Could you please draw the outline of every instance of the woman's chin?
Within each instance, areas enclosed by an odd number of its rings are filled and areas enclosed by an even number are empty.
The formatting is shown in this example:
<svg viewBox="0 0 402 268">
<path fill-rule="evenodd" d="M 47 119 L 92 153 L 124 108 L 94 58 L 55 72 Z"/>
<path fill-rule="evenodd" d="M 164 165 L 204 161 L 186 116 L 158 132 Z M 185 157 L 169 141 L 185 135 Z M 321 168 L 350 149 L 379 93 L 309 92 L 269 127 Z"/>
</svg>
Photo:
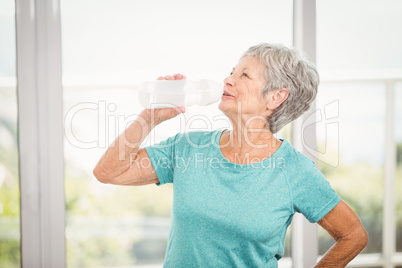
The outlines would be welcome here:
<svg viewBox="0 0 402 268">
<path fill-rule="evenodd" d="M 240 105 L 241 108 L 242 104 L 243 103 L 230 99 L 224 99 L 222 100 L 221 100 L 218 106 L 218 108 L 222 111 L 224 110 L 233 111 L 237 110 Z"/>
<path fill-rule="evenodd" d="M 231 106 L 223 104 L 224 105 L 220 104 L 219 104 L 218 108 L 221 112 L 227 116 L 232 115 L 237 111 L 235 107 L 234 108 L 232 104 Z"/>
<path fill-rule="evenodd" d="M 232 107 L 229 106 L 231 105 L 227 105 L 224 101 L 221 101 L 218 106 L 218 109 L 222 111 L 223 112 L 224 112 L 231 109 Z"/>
</svg>

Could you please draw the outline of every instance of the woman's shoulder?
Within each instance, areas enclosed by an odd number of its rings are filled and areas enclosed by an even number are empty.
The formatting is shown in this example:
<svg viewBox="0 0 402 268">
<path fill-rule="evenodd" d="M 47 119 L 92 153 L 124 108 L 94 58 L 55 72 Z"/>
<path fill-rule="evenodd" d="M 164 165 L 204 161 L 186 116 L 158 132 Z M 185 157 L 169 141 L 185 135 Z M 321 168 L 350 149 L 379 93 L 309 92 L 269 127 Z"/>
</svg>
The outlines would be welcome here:
<svg viewBox="0 0 402 268">
<path fill-rule="evenodd" d="M 286 175 L 289 185 L 293 192 L 296 192 L 301 190 L 312 189 L 311 187 L 319 188 L 323 186 L 327 187 L 328 182 L 327 181 L 321 172 L 316 166 L 314 161 L 305 155 L 289 144 L 288 143 L 287 157 L 285 157 L 285 163 L 282 170 Z"/>
<path fill-rule="evenodd" d="M 315 164 L 313 160 L 312 160 L 307 156 L 302 153 L 285 140 L 282 140 L 284 147 L 283 153 L 280 155 L 282 156 L 284 161 L 285 161 L 285 165 L 286 169 L 290 171 L 293 170 L 298 172 L 303 171 L 308 171 L 314 169 L 315 169 Z"/>
</svg>

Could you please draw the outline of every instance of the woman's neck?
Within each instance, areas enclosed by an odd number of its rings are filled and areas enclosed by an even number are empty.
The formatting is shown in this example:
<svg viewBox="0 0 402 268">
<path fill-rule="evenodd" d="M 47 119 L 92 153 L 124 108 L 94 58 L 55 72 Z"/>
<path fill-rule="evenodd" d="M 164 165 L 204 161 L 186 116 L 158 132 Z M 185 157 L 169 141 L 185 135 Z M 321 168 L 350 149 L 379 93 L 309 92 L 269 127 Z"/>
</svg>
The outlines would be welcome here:
<svg viewBox="0 0 402 268">
<path fill-rule="evenodd" d="M 225 148 L 228 152 L 237 153 L 240 155 L 243 155 L 247 153 L 251 154 L 264 152 L 275 151 L 280 145 L 280 143 L 268 129 L 264 128 L 242 129 L 237 127 L 233 127 L 233 130 L 223 132 L 221 138 L 221 146 Z"/>
</svg>

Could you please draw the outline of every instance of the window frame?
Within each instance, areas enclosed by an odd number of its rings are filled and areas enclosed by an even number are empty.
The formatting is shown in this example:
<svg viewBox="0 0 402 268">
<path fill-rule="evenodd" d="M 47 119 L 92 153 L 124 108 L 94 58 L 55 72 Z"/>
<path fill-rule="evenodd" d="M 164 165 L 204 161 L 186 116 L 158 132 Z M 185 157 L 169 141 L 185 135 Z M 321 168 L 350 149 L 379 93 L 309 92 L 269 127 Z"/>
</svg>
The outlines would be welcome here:
<svg viewBox="0 0 402 268">
<path fill-rule="evenodd" d="M 22 267 L 65 267 L 65 222 L 63 142 L 63 124 L 61 69 L 61 47 L 60 6 L 58 1 L 45 0 L 41 1 L 16 0 L 15 4 L 16 16 L 17 89 L 18 101 L 18 131 L 20 183 L 21 229 L 21 259 Z"/>
</svg>

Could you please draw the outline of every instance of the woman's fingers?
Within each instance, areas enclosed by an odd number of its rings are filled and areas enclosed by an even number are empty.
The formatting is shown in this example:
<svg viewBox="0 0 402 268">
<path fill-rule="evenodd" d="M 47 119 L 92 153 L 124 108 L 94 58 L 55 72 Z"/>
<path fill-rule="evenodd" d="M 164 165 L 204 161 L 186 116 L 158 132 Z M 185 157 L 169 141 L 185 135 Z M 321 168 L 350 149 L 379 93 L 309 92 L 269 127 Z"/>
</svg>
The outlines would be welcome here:
<svg viewBox="0 0 402 268">
<path fill-rule="evenodd" d="M 181 74 L 175 74 L 173 75 L 161 76 L 158 77 L 157 80 L 185 80 L 186 78 L 187 77 Z"/>
<path fill-rule="evenodd" d="M 185 80 L 186 78 L 187 77 L 181 74 L 175 74 L 174 76 L 176 80 Z"/>
<path fill-rule="evenodd" d="M 181 80 L 183 76 L 184 75 L 178 74 L 174 74 L 175 81 L 176 80 Z"/>
</svg>

